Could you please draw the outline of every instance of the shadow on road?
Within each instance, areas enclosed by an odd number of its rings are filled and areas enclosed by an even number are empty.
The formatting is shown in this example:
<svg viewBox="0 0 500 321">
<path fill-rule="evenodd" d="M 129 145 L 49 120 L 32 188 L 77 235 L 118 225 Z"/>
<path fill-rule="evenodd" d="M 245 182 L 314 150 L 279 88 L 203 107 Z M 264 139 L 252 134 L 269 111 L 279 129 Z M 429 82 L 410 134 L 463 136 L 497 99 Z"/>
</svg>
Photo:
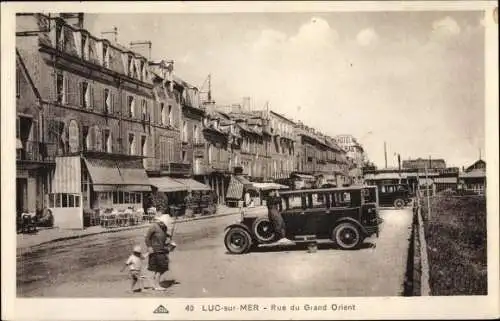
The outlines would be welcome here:
<svg viewBox="0 0 500 321">
<path fill-rule="evenodd" d="M 160 282 L 160 285 L 165 288 L 168 288 L 173 286 L 176 285 L 180 284 L 180 282 L 179 282 L 174 279 L 168 279 L 170 280 L 165 280 Z"/>
<path fill-rule="evenodd" d="M 308 251 L 308 247 L 307 244 L 298 244 L 294 245 L 262 245 L 258 247 L 253 248 L 249 253 L 261 253 L 284 252 Z M 334 243 L 321 243 L 317 245 L 317 250 L 342 250 Z M 372 242 L 366 242 L 366 241 L 353 251 L 359 250 L 370 249 L 376 248 L 376 244 Z M 230 255 L 235 255 L 226 251 L 225 254 Z"/>
</svg>

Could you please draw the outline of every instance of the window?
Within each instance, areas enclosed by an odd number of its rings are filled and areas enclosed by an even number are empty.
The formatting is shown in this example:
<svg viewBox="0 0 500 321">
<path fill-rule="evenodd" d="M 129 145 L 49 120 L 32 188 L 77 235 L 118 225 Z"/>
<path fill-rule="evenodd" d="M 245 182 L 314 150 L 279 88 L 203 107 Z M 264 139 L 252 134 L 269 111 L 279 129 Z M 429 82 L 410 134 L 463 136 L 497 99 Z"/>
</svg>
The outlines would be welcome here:
<svg viewBox="0 0 500 321">
<path fill-rule="evenodd" d="M 83 82 L 81 83 L 80 94 L 81 106 L 85 108 L 91 108 L 93 103 L 93 94 L 91 86 L 88 82 Z"/>
<path fill-rule="evenodd" d="M 113 204 L 137 204 L 142 203 L 142 196 L 140 193 L 128 192 L 123 192 L 119 191 L 117 192 L 113 192 L 112 195 L 112 200 Z"/>
<path fill-rule="evenodd" d="M 58 21 L 56 25 L 56 42 L 57 50 L 62 51 L 64 50 L 64 46 L 65 42 L 64 35 L 63 26 L 62 22 L 60 22 Z"/>
<path fill-rule="evenodd" d="M 129 142 L 129 155 L 135 155 L 135 135 L 133 134 L 129 134 L 128 140 Z"/>
<path fill-rule="evenodd" d="M 183 150 L 181 154 L 182 160 L 182 162 L 187 162 L 187 152 Z"/>
<path fill-rule="evenodd" d="M 209 143 L 207 152 L 208 158 L 208 163 L 211 164 L 212 162 L 212 147 Z"/>
<path fill-rule="evenodd" d="M 97 125 L 93 127 L 95 136 L 94 141 L 94 147 L 93 145 L 94 150 L 98 151 L 102 151 L 103 145 L 103 138 L 102 133 L 100 128 Z"/>
<path fill-rule="evenodd" d="M 193 139 L 194 143 L 199 143 L 199 139 L 198 126 L 196 125 L 194 125 L 193 134 Z"/>
<path fill-rule="evenodd" d="M 109 129 L 105 129 L 104 131 L 103 140 L 103 146 L 105 146 L 105 151 L 109 153 L 112 153 L 112 144 L 111 133 Z"/>
<path fill-rule="evenodd" d="M 167 124 L 167 125 L 171 125 L 171 126 L 173 125 L 172 112 L 172 107 L 170 104 L 168 107 Z"/>
<path fill-rule="evenodd" d="M 141 108 L 142 120 L 147 120 L 147 101 L 144 99 L 142 99 L 141 104 Z"/>
<path fill-rule="evenodd" d="M 147 137 L 145 136 L 141 136 L 141 156 L 147 156 L 147 143 L 146 145 Z"/>
<path fill-rule="evenodd" d="M 188 140 L 187 123 L 186 121 L 183 121 L 182 138 L 184 142 L 187 142 Z"/>
<path fill-rule="evenodd" d="M 164 103 L 160 103 L 160 110 L 161 120 L 161 124 L 164 125 L 166 124 L 166 112 L 165 108 Z"/>
<path fill-rule="evenodd" d="M 66 83 L 64 75 L 60 72 L 56 74 L 56 95 L 57 95 L 56 99 L 58 103 L 62 104 L 66 103 Z"/>
<path fill-rule="evenodd" d="M 113 113 L 113 98 L 111 94 L 109 89 L 105 88 L 107 89 L 104 89 L 104 111 L 106 114 L 110 114 Z"/>
<path fill-rule="evenodd" d="M 109 63 L 110 59 L 109 54 L 109 46 L 105 43 L 103 43 L 103 66 L 107 68 L 109 68 Z"/>
<path fill-rule="evenodd" d="M 81 55 L 85 61 L 89 59 L 89 46 L 88 37 L 87 35 L 82 33 L 81 42 L 81 48 L 82 52 Z"/>
<path fill-rule="evenodd" d="M 133 96 L 128 96 L 128 105 L 129 117 L 135 117 L 135 100 Z"/>
</svg>

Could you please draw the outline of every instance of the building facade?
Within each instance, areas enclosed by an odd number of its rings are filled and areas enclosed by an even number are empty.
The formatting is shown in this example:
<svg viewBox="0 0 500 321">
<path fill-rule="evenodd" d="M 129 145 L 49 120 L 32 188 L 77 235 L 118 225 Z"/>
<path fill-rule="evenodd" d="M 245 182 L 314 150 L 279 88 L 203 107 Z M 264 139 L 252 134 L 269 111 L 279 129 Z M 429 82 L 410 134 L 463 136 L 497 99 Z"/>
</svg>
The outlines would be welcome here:
<svg viewBox="0 0 500 321">
<path fill-rule="evenodd" d="M 279 179 L 288 178 L 292 172 L 296 171 L 296 162 L 297 160 L 295 156 L 296 140 L 294 129 L 295 127 L 295 123 L 286 117 L 273 111 L 264 111 L 260 114 L 267 120 L 268 130 L 271 136 L 271 140 L 265 142 L 266 153 L 269 159 L 269 166 L 265 177 L 272 179 Z"/>
<path fill-rule="evenodd" d="M 346 154 L 331 138 L 324 135 L 300 123 L 295 127 L 297 138 L 297 172 L 315 176 L 318 181 L 317 185 L 322 185 L 327 184 L 339 187 L 352 184 L 349 174 L 349 166 Z"/>
<path fill-rule="evenodd" d="M 346 154 L 350 162 L 349 168 L 349 173 L 354 183 L 359 184 L 363 183 L 363 174 L 362 170 L 366 157 L 365 152 L 361 144 L 357 140 L 354 136 L 350 135 L 337 135 L 334 139 L 341 148 L 346 151 Z"/>
<path fill-rule="evenodd" d="M 147 59 L 110 42 L 93 36 L 79 25 L 73 26 L 61 17 L 50 17 L 40 14 L 17 16 L 20 28 L 40 31 L 32 34 L 19 30 L 16 46 L 20 56 L 32 76 L 34 86 L 40 94 L 43 124 L 39 134 L 47 144 L 47 155 L 55 158 L 55 167 L 48 175 L 43 204 L 52 209 L 56 225 L 63 227 L 82 227 L 83 222 L 82 209 L 142 207 L 142 192 L 150 190 L 145 169 L 153 164 L 151 157 L 155 143 L 151 123 L 155 105 Z"/>
</svg>

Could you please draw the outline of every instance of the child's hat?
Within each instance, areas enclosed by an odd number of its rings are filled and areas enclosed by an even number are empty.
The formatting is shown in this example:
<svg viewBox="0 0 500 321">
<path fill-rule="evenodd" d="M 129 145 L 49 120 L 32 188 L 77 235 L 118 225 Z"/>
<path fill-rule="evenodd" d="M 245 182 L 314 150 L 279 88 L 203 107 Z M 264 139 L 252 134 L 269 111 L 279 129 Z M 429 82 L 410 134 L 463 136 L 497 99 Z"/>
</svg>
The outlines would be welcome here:
<svg viewBox="0 0 500 321">
<path fill-rule="evenodd" d="M 141 253 L 142 251 L 141 247 L 138 245 L 136 246 L 134 246 L 133 251 L 135 253 Z"/>
</svg>

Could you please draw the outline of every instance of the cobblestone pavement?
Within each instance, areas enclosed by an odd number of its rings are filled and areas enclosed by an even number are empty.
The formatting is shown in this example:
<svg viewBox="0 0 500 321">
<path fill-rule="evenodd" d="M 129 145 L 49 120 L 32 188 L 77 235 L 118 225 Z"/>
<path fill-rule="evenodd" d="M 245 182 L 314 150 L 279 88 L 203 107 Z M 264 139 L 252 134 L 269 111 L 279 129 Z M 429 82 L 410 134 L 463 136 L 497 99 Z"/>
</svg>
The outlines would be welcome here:
<svg viewBox="0 0 500 321">
<path fill-rule="evenodd" d="M 267 247 L 245 255 L 228 255 L 223 244 L 224 227 L 240 218 L 237 214 L 206 220 L 192 221 L 177 225 L 174 238 L 179 247 L 171 255 L 171 270 L 165 275 L 164 286 L 169 287 L 167 292 L 129 293 L 127 273 L 118 272 L 134 244 L 143 242 L 144 230 L 133 230 L 97 235 L 38 246 L 18 256 L 17 283 L 19 296 L 34 297 L 38 296 L 53 297 L 145 297 L 157 296 L 178 297 L 233 297 L 322 296 L 326 297 L 353 296 L 397 296 L 402 294 L 412 213 L 410 209 L 381 211 L 383 221 L 379 238 L 369 238 L 361 249 L 354 251 L 345 251 L 334 249 L 328 244 L 322 244 L 316 253 L 308 253 L 304 248 L 295 246 L 283 248 Z"/>
</svg>

